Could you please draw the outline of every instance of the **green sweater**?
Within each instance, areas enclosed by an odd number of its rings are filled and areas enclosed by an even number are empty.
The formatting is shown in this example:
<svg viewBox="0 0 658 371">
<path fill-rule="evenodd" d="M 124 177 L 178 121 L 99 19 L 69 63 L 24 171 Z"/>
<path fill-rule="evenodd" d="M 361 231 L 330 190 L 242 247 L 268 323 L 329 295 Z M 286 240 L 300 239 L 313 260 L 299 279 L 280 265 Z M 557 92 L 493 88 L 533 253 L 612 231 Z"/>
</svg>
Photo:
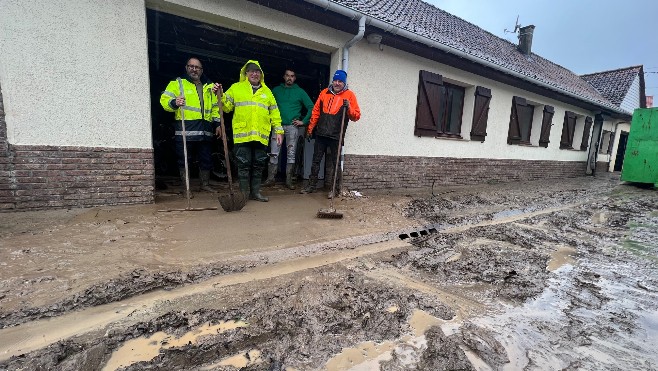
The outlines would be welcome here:
<svg viewBox="0 0 658 371">
<path fill-rule="evenodd" d="M 290 87 L 288 87 L 282 83 L 281 85 L 273 88 L 272 92 L 276 100 L 278 108 L 280 112 L 282 120 L 282 125 L 292 125 L 292 120 L 299 119 L 307 125 L 310 119 L 314 105 L 307 93 L 295 83 Z M 304 117 L 300 116 L 304 107 L 306 112 Z"/>
</svg>

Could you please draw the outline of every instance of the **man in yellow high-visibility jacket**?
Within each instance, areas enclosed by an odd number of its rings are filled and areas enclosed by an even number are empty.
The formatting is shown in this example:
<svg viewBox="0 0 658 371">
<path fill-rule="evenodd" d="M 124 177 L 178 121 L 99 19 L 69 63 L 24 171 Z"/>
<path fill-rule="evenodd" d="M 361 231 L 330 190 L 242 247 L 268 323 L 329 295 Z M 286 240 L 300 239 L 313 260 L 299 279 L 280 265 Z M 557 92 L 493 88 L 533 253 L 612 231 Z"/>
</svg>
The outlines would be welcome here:
<svg viewBox="0 0 658 371">
<path fill-rule="evenodd" d="M 282 143 L 284 134 L 279 110 L 271 90 L 265 85 L 263 73 L 259 63 L 250 59 L 241 69 L 239 82 L 233 84 L 222 96 L 222 104 L 224 112 L 230 112 L 235 110 L 232 121 L 234 148 L 233 148 L 237 163 L 239 186 L 241 191 L 251 199 L 267 203 L 268 198 L 263 196 L 260 192 L 263 173 L 268 161 L 267 147 L 271 131 L 275 130 L 278 146 Z"/>
<path fill-rule="evenodd" d="M 213 92 L 213 84 L 203 74 L 203 69 L 200 60 L 196 58 L 189 58 L 186 64 L 186 75 L 170 82 L 162 93 L 160 100 L 161 105 L 167 112 L 175 112 L 176 127 L 175 132 L 175 143 L 180 176 L 184 184 L 187 175 L 185 171 L 185 160 L 183 146 L 182 119 L 184 110 L 185 130 L 186 134 L 185 138 L 188 151 L 188 159 L 194 154 L 198 157 L 200 171 L 201 189 L 210 192 L 215 192 L 209 185 L 210 172 L 213 168 L 212 157 L 212 143 L 215 135 L 220 135 L 221 131 L 219 125 L 220 118 L 217 97 Z"/>
</svg>

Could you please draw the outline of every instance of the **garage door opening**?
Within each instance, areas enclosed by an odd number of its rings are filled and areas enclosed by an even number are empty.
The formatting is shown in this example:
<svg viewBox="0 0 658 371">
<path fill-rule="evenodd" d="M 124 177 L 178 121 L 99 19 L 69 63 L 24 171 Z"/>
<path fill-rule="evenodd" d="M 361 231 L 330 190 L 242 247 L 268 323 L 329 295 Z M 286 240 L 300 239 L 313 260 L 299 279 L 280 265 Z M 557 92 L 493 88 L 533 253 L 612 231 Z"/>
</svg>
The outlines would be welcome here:
<svg viewBox="0 0 658 371">
<path fill-rule="evenodd" d="M 309 49 L 271 39 L 253 35 L 147 8 L 147 22 L 152 124 L 156 189 L 166 189 L 170 183 L 178 182 L 178 170 L 174 142 L 174 117 L 172 113 L 164 111 L 159 103 L 160 96 L 169 81 L 185 74 L 184 66 L 189 57 L 198 57 L 204 66 L 204 75 L 214 82 L 221 83 L 225 90 L 238 80 L 240 70 L 246 61 L 251 59 L 258 60 L 263 70 L 266 84 L 271 89 L 280 84 L 286 67 L 294 67 L 297 77 L 296 83 L 308 93 L 314 103 L 320 91 L 326 87 L 329 77 L 330 54 Z M 225 170 L 223 166 L 223 150 L 221 142 L 217 139 L 213 145 L 215 168 L 212 172 L 211 179 L 217 181 L 226 181 Z M 190 171 L 192 179 L 198 176 L 198 164 L 190 163 Z M 232 116 L 227 113 L 225 120 L 229 124 Z M 228 137 L 231 138 L 230 125 L 227 125 Z M 308 163 L 306 167 L 310 167 L 310 159 L 306 159 Z M 308 150 L 309 146 L 306 142 L 304 147 Z M 229 140 L 229 150 L 233 147 Z M 285 156 L 285 151 L 280 155 Z"/>
</svg>

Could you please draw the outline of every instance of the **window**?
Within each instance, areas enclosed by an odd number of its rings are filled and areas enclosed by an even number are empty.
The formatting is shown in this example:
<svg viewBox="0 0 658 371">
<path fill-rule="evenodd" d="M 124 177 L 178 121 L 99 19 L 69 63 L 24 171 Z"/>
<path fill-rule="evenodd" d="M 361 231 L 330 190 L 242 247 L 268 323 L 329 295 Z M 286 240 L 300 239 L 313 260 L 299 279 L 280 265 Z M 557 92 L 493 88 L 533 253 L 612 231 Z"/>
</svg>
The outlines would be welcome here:
<svg viewBox="0 0 658 371">
<path fill-rule="evenodd" d="M 465 91 L 463 87 L 444 82 L 441 75 L 432 73 L 427 71 L 420 71 L 416 121 L 414 134 L 418 136 L 429 136 L 438 137 L 461 138 L 461 129 Z"/>
<path fill-rule="evenodd" d="M 561 139 L 560 144 L 560 149 L 574 149 L 573 145 L 574 141 L 574 134 L 578 132 L 583 134 L 579 134 L 580 138 L 576 138 L 576 140 L 580 139 L 579 149 L 583 151 L 587 149 L 589 144 L 589 138 L 592 125 L 592 118 L 588 116 L 584 118 L 583 122 L 579 120 L 579 116 L 574 113 L 570 111 L 566 111 L 565 114 Z M 580 116 L 581 120 L 584 116 Z"/>
<path fill-rule="evenodd" d="M 600 154 L 610 154 L 612 147 L 612 140 L 613 132 L 604 130 L 602 134 L 601 141 L 601 143 L 599 151 Z"/>
<path fill-rule="evenodd" d="M 534 113 L 534 106 L 528 103 L 524 98 L 515 96 L 513 98 L 508 135 L 508 144 L 524 144 L 529 145 L 531 144 L 530 140 Z"/>
</svg>

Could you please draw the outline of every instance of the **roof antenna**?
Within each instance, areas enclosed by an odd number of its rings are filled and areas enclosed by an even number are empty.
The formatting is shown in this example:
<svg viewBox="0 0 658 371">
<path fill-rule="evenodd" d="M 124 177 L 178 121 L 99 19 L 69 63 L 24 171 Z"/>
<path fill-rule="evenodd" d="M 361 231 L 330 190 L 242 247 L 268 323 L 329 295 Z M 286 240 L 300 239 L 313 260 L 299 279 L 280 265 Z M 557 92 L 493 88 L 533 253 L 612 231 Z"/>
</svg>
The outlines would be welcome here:
<svg viewBox="0 0 658 371">
<path fill-rule="evenodd" d="M 504 29 L 504 33 L 517 33 L 519 30 L 521 26 L 519 23 L 519 15 L 517 15 L 517 20 L 516 18 L 515 26 L 513 31 L 509 31 L 508 29 Z"/>
</svg>

